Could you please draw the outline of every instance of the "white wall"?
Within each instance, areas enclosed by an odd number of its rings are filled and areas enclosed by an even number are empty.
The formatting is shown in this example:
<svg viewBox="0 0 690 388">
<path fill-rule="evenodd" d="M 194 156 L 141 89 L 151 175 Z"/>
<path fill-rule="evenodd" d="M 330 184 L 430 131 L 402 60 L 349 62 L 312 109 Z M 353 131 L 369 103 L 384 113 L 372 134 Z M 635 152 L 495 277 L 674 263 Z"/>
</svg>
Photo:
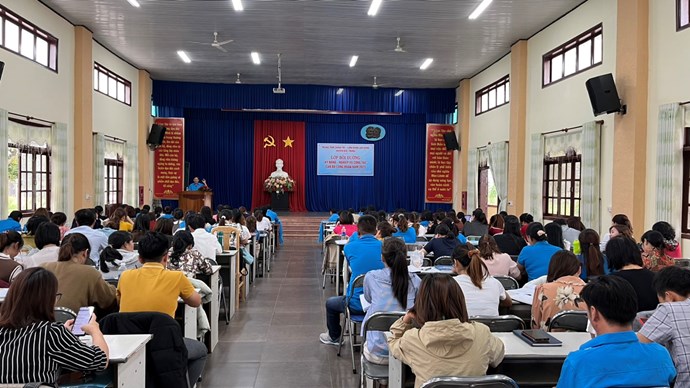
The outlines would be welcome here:
<svg viewBox="0 0 690 388">
<path fill-rule="evenodd" d="M 531 162 L 530 147 L 530 137 L 532 133 L 541 133 L 581 125 L 586 122 L 595 120 L 585 86 L 585 81 L 590 78 L 607 73 L 615 73 L 616 59 L 616 34 L 617 2 L 613 0 L 590 0 L 528 40 L 527 134 L 525 167 L 528 171 L 526 178 L 529 182 L 529 167 Z M 603 63 L 579 74 L 542 88 L 542 55 L 600 23 L 603 23 Z M 602 128 L 601 191 L 601 226 L 586 226 L 601 230 L 609 226 L 610 221 L 609 209 L 612 201 L 613 127 L 613 114 L 596 117 L 605 121 Z M 525 207 L 529 209 L 530 186 L 525 184 Z"/>
<path fill-rule="evenodd" d="M 57 73 L 41 65 L 5 49 L 0 49 L 0 60 L 6 63 L 0 87 L 0 107 L 11 112 L 56 122 L 66 123 L 68 128 L 68 144 L 74 144 L 73 136 L 74 118 L 74 26 L 37 1 L 31 0 L 0 0 L 1 4 L 57 38 L 58 38 L 58 69 Z M 71 193 L 67 197 L 68 209 L 59 209 L 71 214 L 73 207 L 73 199 Z M 68 185 L 72 188 L 74 177 L 71 169 L 68 173 Z M 68 156 L 68 164 L 73 165 L 72 151 Z"/>
<path fill-rule="evenodd" d="M 132 83 L 132 87 L 131 106 L 127 105 L 104 94 L 96 91 L 93 94 L 93 131 L 123 139 L 132 144 L 137 144 L 138 108 L 138 69 L 130 65 L 113 54 L 98 43 L 93 41 L 93 60 L 113 72 Z"/>
<path fill-rule="evenodd" d="M 656 164 L 657 146 L 656 142 L 658 127 L 658 110 L 660 105 L 673 102 L 682 102 L 690 100 L 690 78 L 687 73 L 690 66 L 690 29 L 686 29 L 679 32 L 676 31 L 676 0 L 655 0 L 650 2 L 649 40 L 648 133 L 647 151 L 646 218 L 648 225 L 636 227 L 640 234 L 645 230 L 649 229 L 656 220 L 655 204 L 656 200 Z M 690 240 L 683 240 L 683 253 L 687 258 L 690 251 Z M 678 192 L 677 197 L 681 201 L 682 192 Z M 680 181 L 682 175 L 677 174 Z M 690 121 L 690 116 L 685 118 Z"/>
<path fill-rule="evenodd" d="M 511 66 L 511 57 L 509 53 L 507 55 L 471 79 L 470 108 L 470 136 L 469 143 L 471 148 L 476 148 L 481 146 L 485 146 L 490 142 L 494 142 L 507 141 L 509 138 L 510 120 L 510 103 L 504 105 L 479 115 L 475 115 L 476 96 L 476 92 L 485 87 L 510 74 Z"/>
</svg>

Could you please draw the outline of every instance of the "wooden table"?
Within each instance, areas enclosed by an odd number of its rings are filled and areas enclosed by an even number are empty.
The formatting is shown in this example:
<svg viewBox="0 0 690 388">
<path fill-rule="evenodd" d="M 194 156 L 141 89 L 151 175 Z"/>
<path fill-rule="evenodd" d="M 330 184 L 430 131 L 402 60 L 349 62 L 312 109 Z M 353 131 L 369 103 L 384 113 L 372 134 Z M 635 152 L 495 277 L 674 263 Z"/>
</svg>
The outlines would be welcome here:
<svg viewBox="0 0 690 388">
<path fill-rule="evenodd" d="M 109 363 L 115 370 L 114 376 L 116 387 L 144 387 L 146 380 L 146 345 L 151 339 L 153 335 L 147 334 L 142 335 L 105 335 L 105 340 L 108 345 L 110 358 Z"/>
<path fill-rule="evenodd" d="M 489 368 L 488 374 L 500 373 L 511 377 L 519 384 L 551 386 L 556 384 L 560 375 L 560 370 L 565 359 L 570 352 L 578 350 L 581 345 L 591 339 L 590 333 L 549 333 L 564 343 L 562 347 L 532 347 L 511 333 L 492 333 L 503 341 L 505 346 L 505 357 L 499 366 L 495 368 Z M 390 355 L 389 362 L 389 388 L 400 388 L 404 386 L 406 365 Z"/>
</svg>

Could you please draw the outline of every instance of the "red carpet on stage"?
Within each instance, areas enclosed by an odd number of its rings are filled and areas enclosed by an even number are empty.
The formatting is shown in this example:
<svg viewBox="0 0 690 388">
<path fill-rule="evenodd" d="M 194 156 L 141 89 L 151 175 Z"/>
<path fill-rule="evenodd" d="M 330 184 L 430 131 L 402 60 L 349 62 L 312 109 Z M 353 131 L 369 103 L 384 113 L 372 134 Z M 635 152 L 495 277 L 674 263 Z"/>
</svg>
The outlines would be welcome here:
<svg viewBox="0 0 690 388">
<path fill-rule="evenodd" d="M 282 159 L 284 163 L 284 169 L 295 182 L 295 190 L 289 194 L 290 211 L 297 212 L 303 212 L 307 210 L 305 204 L 306 181 L 305 176 L 305 122 L 271 121 L 255 120 L 254 125 L 254 157 L 252 203 L 252 208 L 270 204 L 271 198 L 269 193 L 264 191 L 263 184 L 264 180 L 276 169 L 275 164 L 276 159 Z"/>
</svg>

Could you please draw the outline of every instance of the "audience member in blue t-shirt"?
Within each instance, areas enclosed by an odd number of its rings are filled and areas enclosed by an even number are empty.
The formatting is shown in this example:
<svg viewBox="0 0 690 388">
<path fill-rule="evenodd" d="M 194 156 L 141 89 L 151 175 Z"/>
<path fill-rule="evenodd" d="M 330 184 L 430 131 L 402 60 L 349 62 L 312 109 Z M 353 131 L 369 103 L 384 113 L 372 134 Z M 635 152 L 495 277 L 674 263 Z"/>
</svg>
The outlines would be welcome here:
<svg viewBox="0 0 690 388">
<path fill-rule="evenodd" d="M 16 210 L 11 212 L 8 218 L 0 221 L 0 232 L 11 231 L 15 231 L 21 233 L 22 229 L 20 222 L 22 218 L 22 213 Z"/>
<path fill-rule="evenodd" d="M 637 313 L 637 299 L 635 291 L 628 281 L 615 276 L 603 276 L 589 282 L 579 294 L 586 304 L 589 321 L 597 333 L 597 337 L 583 344 L 578 350 L 569 354 L 563 365 L 557 387 L 561 388 L 580 387 L 614 387 L 670 386 L 676 375 L 675 367 L 667 349 L 658 344 L 643 344 L 632 330 L 632 323 Z"/>
<path fill-rule="evenodd" d="M 446 224 L 441 224 L 436 230 L 436 236 L 424 246 L 422 253 L 425 257 L 429 253 L 433 253 L 434 257 L 434 261 L 443 256 L 447 256 L 450 257 L 456 247 L 461 245 L 461 244 L 456 237 L 454 232 Z"/>
<path fill-rule="evenodd" d="M 400 237 L 408 244 L 412 244 L 416 242 L 417 236 L 416 230 L 412 227 L 409 226 L 409 222 L 407 218 L 404 214 L 400 213 L 397 217 L 395 221 L 397 228 L 397 232 L 393 233 L 393 237 Z"/>
<path fill-rule="evenodd" d="M 358 219 L 358 239 L 352 240 L 345 245 L 344 253 L 351 271 L 350 281 L 347 287 L 346 295 L 331 297 L 326 301 L 327 325 L 328 331 L 319 336 L 320 341 L 325 344 L 338 345 L 338 341 L 341 334 L 340 315 L 345 312 L 346 303 L 349 303 L 350 312 L 357 315 L 364 315 L 361 304 L 360 297 L 363 292 L 362 286 L 353 290 L 353 284 L 358 275 L 363 275 L 372 270 L 380 269 L 384 267 L 381 257 L 382 243 L 375 237 L 377 221 L 373 216 L 365 215 Z"/>
<path fill-rule="evenodd" d="M 578 241 L 580 245 L 581 253 L 577 256 L 581 264 L 581 268 L 582 268 L 580 276 L 583 280 L 587 281 L 588 277 L 605 275 L 610 273 L 608 262 L 606 257 L 600 250 L 600 242 L 598 233 L 592 229 L 586 229 L 579 233 Z"/>
<path fill-rule="evenodd" d="M 554 253 L 558 252 L 561 248 L 551 245 L 547 241 L 547 235 L 542 224 L 538 222 L 529 223 L 526 233 L 527 246 L 523 248 L 518 258 L 518 267 L 522 273 L 526 272 L 528 281 L 533 280 L 542 276 L 547 275 L 550 261 Z"/>
<path fill-rule="evenodd" d="M 338 222 L 339 220 L 339 215 L 336 209 L 330 209 L 330 216 L 327 221 L 327 222 L 331 223 Z"/>
</svg>

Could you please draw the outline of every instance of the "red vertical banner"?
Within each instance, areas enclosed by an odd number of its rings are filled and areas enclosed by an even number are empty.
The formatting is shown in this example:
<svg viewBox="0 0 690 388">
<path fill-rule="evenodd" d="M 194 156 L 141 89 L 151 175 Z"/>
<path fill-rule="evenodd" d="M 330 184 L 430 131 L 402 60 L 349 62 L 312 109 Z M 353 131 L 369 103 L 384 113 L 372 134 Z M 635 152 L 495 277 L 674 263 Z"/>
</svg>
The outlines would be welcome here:
<svg viewBox="0 0 690 388">
<path fill-rule="evenodd" d="M 453 203 L 453 151 L 446 150 L 443 134 L 449 132 L 454 132 L 454 126 L 449 124 L 427 124 L 426 131 L 426 156 L 425 179 L 425 202 L 430 203 Z"/>
<path fill-rule="evenodd" d="M 154 155 L 154 178 L 153 193 L 155 198 L 162 199 L 177 199 L 179 192 L 184 190 L 184 118 L 156 118 L 154 122 L 159 125 L 164 126 L 166 130 L 162 145 L 155 150 Z"/>
</svg>

